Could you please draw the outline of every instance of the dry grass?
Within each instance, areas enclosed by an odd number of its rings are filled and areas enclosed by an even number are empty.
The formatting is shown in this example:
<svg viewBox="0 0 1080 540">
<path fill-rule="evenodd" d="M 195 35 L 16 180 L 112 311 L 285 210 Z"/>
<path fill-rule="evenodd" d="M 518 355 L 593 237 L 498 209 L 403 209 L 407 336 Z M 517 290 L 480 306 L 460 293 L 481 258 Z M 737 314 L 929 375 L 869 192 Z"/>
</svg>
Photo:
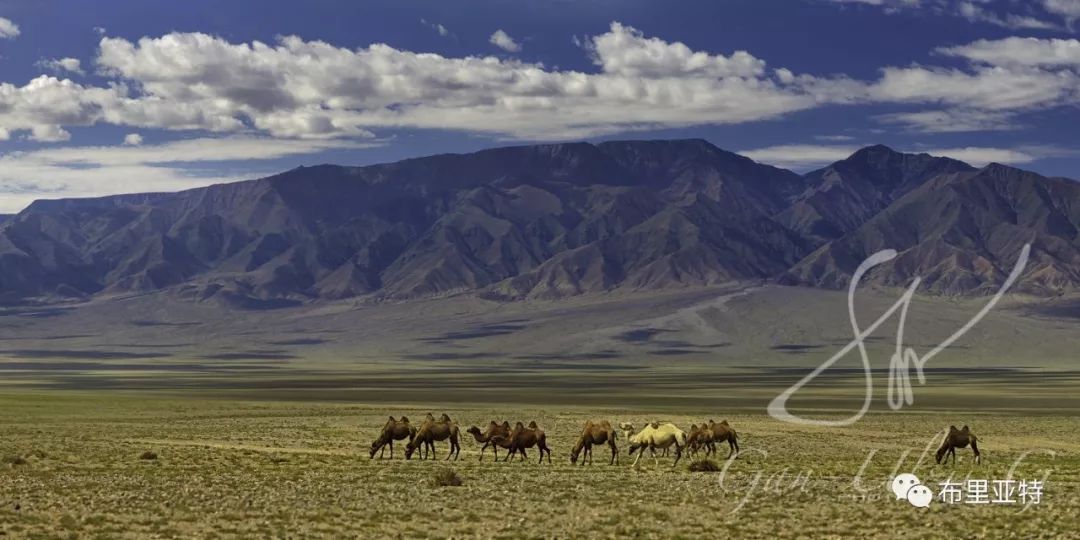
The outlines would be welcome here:
<svg viewBox="0 0 1080 540">
<path fill-rule="evenodd" d="M 556 406 L 545 408 L 514 406 L 445 409 L 462 427 L 492 420 L 536 420 L 547 433 L 554 464 L 537 465 L 533 452 L 527 462 L 479 462 L 479 445 L 465 439 L 460 461 L 445 463 L 446 443 L 438 443 L 438 460 L 405 462 L 398 447 L 393 460 L 367 459 L 367 448 L 388 414 L 420 418 L 432 408 L 345 405 L 54 393 L 0 395 L 0 455 L 27 456 L 25 465 L 0 467 L 0 532 L 10 538 L 36 537 L 177 538 L 206 537 L 636 537 L 702 536 L 702 515 L 721 522 L 725 537 L 997 537 L 1065 537 L 1080 527 L 1080 421 L 1074 416 L 939 413 L 871 415 L 855 426 L 831 429 L 782 424 L 763 415 L 710 411 L 666 412 Z M 571 466 L 567 455 L 586 418 L 636 422 L 665 419 L 685 426 L 712 416 L 725 416 L 740 433 L 743 453 L 738 460 L 716 463 L 727 473 L 691 474 L 684 465 L 670 467 L 672 458 L 642 459 L 638 472 L 630 469 L 625 446 L 620 444 L 620 465 Z M 1028 509 L 999 505 L 935 505 L 920 511 L 893 497 L 885 485 L 899 462 L 933 488 L 948 478 L 1004 478 L 1011 464 L 1030 450 L 1015 472 L 1019 478 L 1048 477 L 1043 503 Z M 928 441 L 945 425 L 963 422 L 977 432 L 987 462 L 975 467 L 964 449 L 955 468 L 916 462 Z M 454 488 L 432 488 L 432 481 L 448 464 L 465 482 Z M 131 455 L 149 446 L 168 456 L 149 467 L 133 462 Z"/>
<path fill-rule="evenodd" d="M 688 466 L 689 471 L 694 472 L 719 472 L 722 468 L 710 459 L 701 459 L 693 462 Z"/>
<path fill-rule="evenodd" d="M 454 469 L 448 467 L 444 467 L 436 470 L 432 476 L 432 484 L 436 487 L 455 487 L 463 485 L 463 481 L 460 476 L 456 473 Z"/>
</svg>

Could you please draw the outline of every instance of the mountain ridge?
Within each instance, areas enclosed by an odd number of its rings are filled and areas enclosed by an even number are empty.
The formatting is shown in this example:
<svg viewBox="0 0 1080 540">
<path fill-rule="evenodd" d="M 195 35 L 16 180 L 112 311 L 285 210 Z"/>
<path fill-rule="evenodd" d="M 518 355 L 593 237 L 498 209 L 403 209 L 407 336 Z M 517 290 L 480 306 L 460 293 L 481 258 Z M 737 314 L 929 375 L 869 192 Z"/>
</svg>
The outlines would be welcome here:
<svg viewBox="0 0 1080 540">
<path fill-rule="evenodd" d="M 105 294 L 165 291 L 193 300 L 247 307 L 355 297 L 404 299 L 471 292 L 504 300 L 551 298 L 623 288 L 646 289 L 713 284 L 734 280 L 777 280 L 783 283 L 833 288 L 843 286 L 858 262 L 876 248 L 893 247 L 902 252 L 897 261 L 870 274 L 869 282 L 898 286 L 922 271 L 929 291 L 941 294 L 983 294 L 994 289 L 1025 239 L 1033 242 L 1032 270 L 1022 278 L 1019 289 L 1039 295 L 1074 291 L 1080 283 L 1080 184 L 994 164 L 979 169 L 950 158 L 900 153 L 880 144 L 860 149 L 848 158 L 804 175 L 760 163 L 697 138 L 677 140 L 585 142 L 500 147 L 467 154 L 442 154 L 362 167 L 326 164 L 292 169 L 268 177 L 167 193 L 140 193 L 84 199 L 41 200 L 0 222 L 0 300 L 79 298 Z"/>
</svg>

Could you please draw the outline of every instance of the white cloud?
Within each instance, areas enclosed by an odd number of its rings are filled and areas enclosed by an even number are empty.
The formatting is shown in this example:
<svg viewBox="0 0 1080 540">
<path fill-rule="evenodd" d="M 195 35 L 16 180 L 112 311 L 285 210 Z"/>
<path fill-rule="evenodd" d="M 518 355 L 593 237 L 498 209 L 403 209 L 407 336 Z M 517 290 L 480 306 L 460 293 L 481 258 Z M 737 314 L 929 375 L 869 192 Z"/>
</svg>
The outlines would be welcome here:
<svg viewBox="0 0 1080 540">
<path fill-rule="evenodd" d="M 509 52 L 518 52 L 522 49 L 521 44 L 514 40 L 511 36 L 501 29 L 497 29 L 489 38 L 489 42 L 497 47 Z"/>
<path fill-rule="evenodd" d="M 848 135 L 817 135 L 813 137 L 817 140 L 836 142 L 845 142 L 855 140 L 855 137 Z"/>
<path fill-rule="evenodd" d="M 1004 148 L 980 147 L 962 147 L 958 148 L 933 149 L 922 151 L 931 155 L 945 157 L 960 160 L 977 167 L 981 167 L 993 162 L 1014 165 L 1029 163 L 1038 159 L 1038 157 L 1024 151 Z"/>
<path fill-rule="evenodd" d="M 949 56 L 962 57 L 975 62 L 1001 66 L 1080 67 L 1080 39 L 1046 39 L 1011 37 L 998 40 L 979 40 L 962 46 L 944 47 L 937 49 L 938 53 Z"/>
<path fill-rule="evenodd" d="M 1011 29 L 1027 29 L 1050 30 L 1057 29 L 1058 25 L 1031 16 L 1008 13 L 1000 15 L 987 10 L 979 5 L 978 0 L 973 2 L 969 1 L 961 2 L 957 9 L 957 13 L 971 22 L 981 22 Z"/>
<path fill-rule="evenodd" d="M 1043 0 L 1043 6 L 1047 11 L 1061 16 L 1070 22 L 1080 19 L 1080 0 Z"/>
<path fill-rule="evenodd" d="M 784 168 L 799 170 L 807 170 L 847 158 L 859 148 L 853 145 L 830 145 L 788 144 L 741 151 L 739 153 L 756 161 Z"/>
<path fill-rule="evenodd" d="M 1061 25 L 1042 19 L 1043 16 L 1060 16 L 1065 8 L 1058 8 L 1057 4 L 1067 5 L 1080 4 L 1080 0 L 1042 0 L 1045 13 L 1033 14 L 1029 6 L 1025 6 L 1025 2 L 1013 1 L 1004 5 L 993 5 L 990 0 L 825 0 L 829 3 L 840 5 L 847 4 L 860 4 L 877 7 L 890 14 L 907 13 L 923 13 L 935 16 L 950 16 L 959 17 L 972 22 L 989 24 L 1011 29 L 1044 30 L 1058 30 Z M 1009 11 L 1013 8 L 1027 7 L 1022 14 Z"/>
<path fill-rule="evenodd" d="M 41 68 L 46 69 L 55 73 L 60 73 L 69 72 L 83 75 L 84 73 L 79 59 L 69 57 L 60 59 L 45 59 L 41 60 L 36 64 Z"/>
<path fill-rule="evenodd" d="M 737 51 L 729 57 L 692 50 L 681 42 L 669 42 L 656 38 L 648 38 L 636 29 L 613 22 L 611 31 L 594 38 L 589 45 L 594 61 L 605 73 L 630 77 L 644 77 L 655 78 L 689 76 L 723 78 L 727 77 L 758 78 L 764 76 L 766 63 L 744 51 Z M 795 77 L 787 69 L 784 78 L 790 81 Z"/>
<path fill-rule="evenodd" d="M 969 66 L 949 69 L 931 66 L 886 67 L 876 81 L 859 81 L 842 76 L 820 77 L 775 67 L 743 50 L 724 54 L 694 50 L 684 44 L 651 37 L 617 22 L 601 35 L 579 41 L 598 69 L 594 72 L 559 70 L 508 58 L 466 56 L 459 58 L 405 51 L 381 43 L 353 50 L 291 36 L 274 43 L 234 43 L 202 33 L 175 33 L 133 41 L 103 36 L 95 62 L 98 73 L 110 79 L 106 86 L 88 86 L 51 76 L 39 76 L 23 86 L 0 82 L 0 124 L 9 137 L 24 131 L 39 140 L 59 140 L 66 127 L 106 123 L 140 129 L 199 130 L 221 133 L 256 133 L 285 138 L 373 137 L 373 130 L 392 128 L 447 129 L 475 132 L 508 139 L 541 140 L 582 138 L 638 130 L 761 121 L 831 104 L 887 103 L 928 106 L 930 110 L 884 116 L 881 120 L 914 128 L 942 132 L 950 121 L 967 129 L 1001 129 L 1018 125 L 1016 114 L 1074 104 L 1080 91 L 1076 70 L 1059 66 L 1021 64 L 989 65 L 975 52 L 982 44 L 942 49 L 942 53 L 967 59 Z"/>
<path fill-rule="evenodd" d="M 12 21 L 6 18 L 0 17 L 0 39 L 13 39 L 21 34 L 19 26 Z"/>
<path fill-rule="evenodd" d="M 443 25 L 438 23 L 434 23 L 430 22 L 425 19 L 421 18 L 420 23 L 426 26 L 437 32 L 440 36 L 445 37 L 451 37 L 452 35 L 448 28 Z"/>
<path fill-rule="evenodd" d="M 134 146 L 84 146 L 56 147 L 27 152 L 16 152 L 0 156 L 0 213 L 17 212 L 35 199 L 63 197 L 91 197 L 122 193 L 154 191 L 173 191 L 260 176 L 252 171 L 253 160 L 265 160 L 335 149 L 360 148 L 370 146 L 375 143 L 338 140 L 291 140 L 244 136 L 238 137 L 188 139 L 154 145 Z M 222 173 L 222 167 L 214 167 L 214 172 L 208 175 L 199 167 L 209 162 L 224 162 L 244 161 L 243 170 Z"/>
<path fill-rule="evenodd" d="M 901 125 L 913 131 L 925 133 L 950 133 L 984 131 L 997 131 L 1014 130 L 1023 127 L 1016 119 L 1014 114 L 1009 112 L 968 109 L 960 107 L 955 109 L 931 110 L 914 112 L 892 113 L 875 116 L 876 120 L 886 124 Z"/>
<path fill-rule="evenodd" d="M 913 153 L 926 153 L 934 156 L 947 157 L 965 162 L 977 167 L 981 167 L 993 162 L 1006 164 L 1021 165 L 1049 157 L 1076 155 L 1078 151 L 1050 146 L 1020 146 L 1015 148 L 973 147 L 939 148 L 933 149 L 917 148 L 898 151 Z M 799 170 L 807 170 L 823 166 L 845 159 L 859 149 L 854 145 L 813 145 L 791 144 L 772 146 L 738 152 L 757 161 L 781 167 Z"/>
<path fill-rule="evenodd" d="M 109 88 L 84 87 L 70 81 L 41 76 L 23 87 L 0 84 L 0 124 L 10 131 L 29 130 L 38 124 L 65 126 L 103 122 L 133 127 L 224 132 L 258 131 L 279 137 L 323 138 L 371 135 L 370 129 L 403 127 L 468 130 L 517 139 L 564 139 L 659 127 L 738 123 L 771 118 L 833 102 L 844 102 L 860 91 L 858 82 L 791 74 L 780 80 L 764 69 L 764 62 L 743 51 L 728 56 L 691 51 L 684 45 L 646 37 L 634 29 L 614 22 L 609 31 L 591 39 L 587 45 L 600 73 L 548 70 L 542 65 L 492 57 L 449 58 L 437 54 L 402 51 L 383 44 L 352 50 L 286 36 L 273 46 L 258 42 L 234 44 L 210 35 L 174 33 L 132 42 L 119 38 L 103 37 L 96 61 L 99 71 L 115 80 Z"/>
<path fill-rule="evenodd" d="M 142 134 L 134 133 L 130 133 L 124 136 L 123 145 L 128 146 L 138 146 L 142 144 L 143 140 Z"/>
</svg>

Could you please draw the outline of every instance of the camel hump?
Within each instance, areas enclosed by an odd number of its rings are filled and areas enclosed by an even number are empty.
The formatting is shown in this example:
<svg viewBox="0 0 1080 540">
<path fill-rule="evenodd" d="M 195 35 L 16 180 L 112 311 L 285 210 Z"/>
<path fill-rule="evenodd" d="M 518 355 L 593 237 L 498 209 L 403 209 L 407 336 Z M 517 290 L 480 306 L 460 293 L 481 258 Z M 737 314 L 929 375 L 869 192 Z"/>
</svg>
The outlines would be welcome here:
<svg viewBox="0 0 1080 540">
<path fill-rule="evenodd" d="M 440 419 L 445 422 L 449 422 L 451 421 L 450 417 L 447 414 L 443 413 L 440 418 L 442 418 Z"/>
<path fill-rule="evenodd" d="M 408 417 L 404 416 L 403 415 L 400 419 L 400 422 L 407 423 L 405 424 L 409 423 L 409 421 Z"/>
<path fill-rule="evenodd" d="M 392 422 L 396 422 L 396 420 L 393 416 L 389 416 L 389 421 Z"/>
<path fill-rule="evenodd" d="M 950 425 L 949 430 L 950 432 L 957 431 L 959 431 L 958 430 L 955 425 Z"/>
<path fill-rule="evenodd" d="M 728 426 L 729 424 L 727 420 L 725 419 L 720 422 L 721 425 Z"/>
<path fill-rule="evenodd" d="M 529 425 L 527 426 L 531 429 L 538 429 L 538 426 L 535 421 L 530 421 Z"/>
<path fill-rule="evenodd" d="M 659 429 L 660 423 L 658 422 L 653 422 L 649 425 L 654 429 Z"/>
<path fill-rule="evenodd" d="M 966 425 L 964 425 L 961 429 L 962 432 L 968 432 L 970 431 L 968 426 Z"/>
</svg>

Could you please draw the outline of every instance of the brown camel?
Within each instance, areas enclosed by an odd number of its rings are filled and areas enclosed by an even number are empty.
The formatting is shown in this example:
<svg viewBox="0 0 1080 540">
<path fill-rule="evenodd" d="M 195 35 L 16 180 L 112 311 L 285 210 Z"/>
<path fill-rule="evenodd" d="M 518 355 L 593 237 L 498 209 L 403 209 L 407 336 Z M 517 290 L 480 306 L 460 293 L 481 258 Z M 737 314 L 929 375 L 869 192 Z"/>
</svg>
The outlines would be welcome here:
<svg viewBox="0 0 1080 540">
<path fill-rule="evenodd" d="M 945 463 L 948 464 L 948 454 L 952 456 L 954 466 L 956 462 L 955 448 L 965 448 L 970 444 L 976 463 L 981 465 L 981 454 L 977 445 L 977 437 L 971 432 L 966 424 L 961 429 L 951 426 L 935 456 L 937 463 L 942 463 L 942 458 L 945 457 Z"/>
<path fill-rule="evenodd" d="M 497 461 L 497 450 L 500 445 L 492 439 L 497 437 L 508 445 L 503 448 L 509 448 L 509 436 L 512 428 L 507 420 L 501 424 L 491 421 L 486 431 L 482 433 L 478 427 L 474 426 L 469 428 L 466 432 L 473 435 L 475 439 L 478 443 L 483 443 L 480 454 L 479 460 L 482 461 L 484 451 L 491 445 Z"/>
<path fill-rule="evenodd" d="M 509 452 L 504 461 L 508 461 L 514 455 L 520 451 L 522 455 L 520 459 L 522 462 L 525 458 L 525 449 L 535 446 L 540 450 L 540 459 L 539 464 L 543 462 L 545 453 L 547 454 L 549 463 L 551 463 L 550 450 L 546 444 L 546 436 L 543 430 L 541 430 L 533 420 L 526 428 L 521 422 L 517 422 L 511 434 L 507 438 L 495 437 L 495 441 L 506 440 L 509 442 Z"/>
<path fill-rule="evenodd" d="M 429 413 L 426 420 L 418 429 L 415 437 L 407 444 L 405 457 L 408 461 L 416 450 L 422 446 L 427 450 L 423 452 L 422 459 L 427 459 L 429 450 L 432 459 L 435 459 L 435 441 L 449 440 L 450 451 L 446 458 L 447 461 L 452 457 L 456 460 L 460 455 L 459 432 L 459 426 L 444 413 L 439 420 L 434 420 L 433 416 Z"/>
<path fill-rule="evenodd" d="M 730 459 L 734 455 L 737 460 L 739 450 L 738 439 L 736 432 L 725 419 L 717 423 L 710 419 L 707 425 L 703 425 L 702 429 L 709 432 L 709 444 L 708 453 L 716 454 L 715 443 L 729 442 L 729 455 L 724 459 Z"/>
<path fill-rule="evenodd" d="M 584 467 L 586 458 L 592 465 L 592 446 L 606 443 L 611 449 L 612 457 L 609 464 L 616 464 L 618 460 L 618 450 L 616 444 L 617 433 L 607 420 L 596 423 L 587 420 L 581 435 L 570 454 L 570 460 L 572 464 L 576 464 L 580 453 L 584 450 L 581 463 Z"/>
<path fill-rule="evenodd" d="M 704 447 L 707 457 L 710 453 L 710 448 L 712 447 L 711 432 L 707 429 L 707 425 L 704 424 L 700 426 L 692 423 L 687 438 L 687 448 L 688 454 L 691 458 L 700 450 Z"/>
<path fill-rule="evenodd" d="M 385 448 L 389 445 L 390 453 L 390 459 L 393 459 L 393 440 L 403 440 L 407 438 L 412 441 L 416 434 L 417 430 L 414 426 L 410 425 L 409 419 L 403 415 L 399 421 L 391 415 L 376 440 L 371 444 L 370 453 L 370 458 L 374 458 L 376 452 L 380 452 L 380 459 L 382 459 Z"/>
</svg>

